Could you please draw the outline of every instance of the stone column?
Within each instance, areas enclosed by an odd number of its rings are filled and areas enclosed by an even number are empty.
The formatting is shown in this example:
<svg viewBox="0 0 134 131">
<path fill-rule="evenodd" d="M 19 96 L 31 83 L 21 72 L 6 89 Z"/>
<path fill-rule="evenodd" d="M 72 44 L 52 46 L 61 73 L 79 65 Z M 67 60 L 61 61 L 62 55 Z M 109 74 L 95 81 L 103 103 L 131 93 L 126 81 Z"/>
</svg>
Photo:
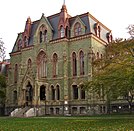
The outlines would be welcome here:
<svg viewBox="0 0 134 131">
<path fill-rule="evenodd" d="M 92 61 L 93 63 L 93 51 L 91 47 L 89 47 L 89 50 L 87 54 L 88 66 L 87 65 L 88 76 L 88 80 L 90 80 L 92 76 L 93 70 Z"/>
</svg>

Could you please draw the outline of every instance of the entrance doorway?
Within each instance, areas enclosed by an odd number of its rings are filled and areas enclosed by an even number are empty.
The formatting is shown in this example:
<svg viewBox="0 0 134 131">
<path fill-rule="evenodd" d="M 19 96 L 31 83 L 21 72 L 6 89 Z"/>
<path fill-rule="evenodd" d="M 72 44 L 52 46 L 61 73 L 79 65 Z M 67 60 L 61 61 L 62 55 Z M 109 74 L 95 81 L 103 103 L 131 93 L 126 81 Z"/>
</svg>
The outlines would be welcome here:
<svg viewBox="0 0 134 131">
<path fill-rule="evenodd" d="M 28 84 L 27 84 L 25 92 L 27 93 L 25 93 L 26 95 L 26 99 L 25 97 L 26 103 L 25 101 L 25 106 L 32 106 L 33 93 L 33 89 L 31 83 L 29 81 Z"/>
</svg>

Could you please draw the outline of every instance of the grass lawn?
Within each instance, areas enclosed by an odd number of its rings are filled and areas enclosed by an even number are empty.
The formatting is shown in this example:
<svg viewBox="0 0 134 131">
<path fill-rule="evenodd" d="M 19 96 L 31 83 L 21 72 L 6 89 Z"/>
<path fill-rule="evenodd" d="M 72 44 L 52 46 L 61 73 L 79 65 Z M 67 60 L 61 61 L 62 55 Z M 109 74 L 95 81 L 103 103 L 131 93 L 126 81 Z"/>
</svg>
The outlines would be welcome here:
<svg viewBox="0 0 134 131">
<path fill-rule="evenodd" d="M 26 118 L 20 118 L 2 117 L 0 119 L 0 131 L 134 131 L 134 115 L 120 115 L 118 116 L 107 116 L 89 117 L 44 117 Z"/>
</svg>

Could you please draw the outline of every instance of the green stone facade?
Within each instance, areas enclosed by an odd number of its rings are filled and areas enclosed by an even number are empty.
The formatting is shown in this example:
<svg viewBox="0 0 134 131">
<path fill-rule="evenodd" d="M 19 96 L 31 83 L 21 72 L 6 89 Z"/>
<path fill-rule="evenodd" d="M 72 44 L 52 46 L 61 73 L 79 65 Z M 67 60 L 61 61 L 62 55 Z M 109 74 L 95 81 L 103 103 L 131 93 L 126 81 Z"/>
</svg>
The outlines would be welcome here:
<svg viewBox="0 0 134 131">
<path fill-rule="evenodd" d="M 88 13 L 72 17 L 67 14 L 67 10 L 65 5 L 63 5 L 60 13 L 47 17 L 42 15 L 41 19 L 37 21 L 31 22 L 30 18 L 27 20 L 25 29 L 23 33 L 19 33 L 16 41 L 12 51 L 10 54 L 11 58 L 10 60 L 11 64 L 9 69 L 7 94 L 6 105 L 7 115 L 14 109 L 19 107 L 23 108 L 27 106 L 34 107 L 39 110 L 39 115 L 49 114 L 58 115 L 68 114 L 77 115 L 81 114 L 84 115 L 95 113 L 105 113 L 105 104 L 98 99 L 98 101 L 95 96 L 89 92 L 83 90 L 83 98 L 80 96 L 82 95 L 81 86 L 84 81 L 91 79 L 92 73 L 92 59 L 93 55 L 97 57 L 97 53 L 99 53 L 99 58 L 105 54 L 105 45 L 108 44 L 107 36 L 111 31 L 96 19 Z M 45 70 L 44 68 L 46 76 L 39 78 L 39 72 L 38 57 L 41 51 L 46 54 L 46 59 Z M 40 28 L 43 24 L 47 30 L 47 40 L 40 42 Z M 80 75 L 80 56 L 79 58 L 80 51 L 83 51 L 84 55 L 83 57 L 84 61 L 84 74 Z M 65 35 L 62 37 L 58 35 L 60 31 L 59 32 L 59 28 L 61 24 L 65 30 L 69 26 L 69 36 Z M 72 55 L 74 51 L 76 54 L 76 65 L 77 75 L 73 76 L 73 60 Z M 58 56 L 56 66 L 56 76 L 53 75 L 53 69 L 54 67 L 53 56 L 55 52 Z M 81 25 L 81 30 L 79 35 L 74 34 L 76 22 Z M 95 28 L 96 22 L 101 27 L 100 36 L 95 33 Z M 79 92 L 75 91 L 79 98 L 74 99 L 74 93 L 73 86 L 77 86 Z M 28 37 L 28 45 L 24 46 L 24 36 Z M 45 88 L 44 96 L 41 91 L 41 87 Z M 28 64 L 28 59 L 32 60 L 30 66 Z M 21 47 L 19 47 L 19 40 L 22 40 Z M 44 99 L 40 98 L 42 94 L 44 97 Z M 92 110 L 92 106 L 94 106 L 94 111 Z M 17 69 L 15 69 L 15 65 L 17 65 Z M 55 89 L 52 92 L 52 87 Z M 29 22 L 31 26 L 29 29 Z M 58 86 L 59 90 L 56 90 Z"/>
</svg>

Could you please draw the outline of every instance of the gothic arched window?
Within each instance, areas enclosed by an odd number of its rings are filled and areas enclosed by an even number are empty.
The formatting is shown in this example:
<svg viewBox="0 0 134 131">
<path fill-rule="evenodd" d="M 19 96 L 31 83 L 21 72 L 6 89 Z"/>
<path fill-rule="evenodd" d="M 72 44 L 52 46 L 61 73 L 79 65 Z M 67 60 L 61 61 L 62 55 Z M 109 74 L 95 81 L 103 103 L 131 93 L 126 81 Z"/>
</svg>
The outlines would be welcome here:
<svg viewBox="0 0 134 131">
<path fill-rule="evenodd" d="M 46 29 L 45 25 L 41 25 L 40 29 L 38 30 L 40 31 L 39 34 L 39 41 L 40 43 L 48 41 L 47 40 L 47 27 Z"/>
<path fill-rule="evenodd" d="M 74 26 L 74 36 L 82 35 L 81 34 L 81 24 L 77 22 Z"/>
<path fill-rule="evenodd" d="M 73 76 L 76 76 L 77 74 L 77 63 L 76 54 L 77 53 L 73 52 L 72 57 L 72 61 L 73 65 L 72 63 L 73 68 L 72 66 L 73 72 Z"/>
<path fill-rule="evenodd" d="M 96 23 L 95 22 L 94 29 L 96 36 L 100 37 L 101 28 L 99 24 L 100 23 Z"/>
<path fill-rule="evenodd" d="M 83 75 L 84 75 L 84 55 L 83 51 L 80 51 L 79 55 L 80 59 L 80 74 Z"/>
<path fill-rule="evenodd" d="M 58 73 L 58 57 L 56 53 L 54 53 L 53 58 L 53 77 L 56 77 Z"/>
<path fill-rule="evenodd" d="M 18 66 L 19 65 L 15 64 L 14 75 L 14 83 L 17 83 L 18 79 Z"/>
<path fill-rule="evenodd" d="M 55 91 L 54 86 L 51 86 L 51 88 L 52 100 L 55 100 Z"/>
<path fill-rule="evenodd" d="M 40 88 L 40 100 L 46 100 L 46 88 L 43 84 Z"/>
<path fill-rule="evenodd" d="M 83 85 L 81 85 L 80 91 L 80 95 L 81 99 L 85 99 L 85 88 L 84 90 Z"/>
<path fill-rule="evenodd" d="M 23 40 L 19 39 L 18 44 L 18 50 L 21 50 L 22 46 L 22 41 Z"/>
<path fill-rule="evenodd" d="M 109 33 L 106 34 L 108 35 L 106 35 L 108 43 L 112 42 L 113 39 L 112 34 L 110 31 Z"/>
<path fill-rule="evenodd" d="M 32 63 L 31 59 L 28 59 L 28 68 L 31 68 L 32 64 Z"/>
<path fill-rule="evenodd" d="M 27 47 L 28 45 L 28 39 L 26 35 L 24 38 L 24 47 Z"/>
<path fill-rule="evenodd" d="M 39 78 L 42 78 L 47 76 L 47 58 L 46 54 L 42 51 L 41 51 L 38 56 L 37 59 L 38 70 L 38 74 Z"/>
<path fill-rule="evenodd" d="M 56 88 L 56 96 L 57 100 L 60 100 L 60 92 L 59 85 L 57 85 Z"/>
<path fill-rule="evenodd" d="M 70 37 L 70 33 L 68 25 L 66 28 L 65 36 L 68 38 Z"/>
<path fill-rule="evenodd" d="M 45 30 L 44 33 L 44 42 L 48 41 L 47 40 L 47 30 Z"/>
<path fill-rule="evenodd" d="M 77 85 L 73 85 L 73 99 L 78 99 L 78 89 Z"/>
<path fill-rule="evenodd" d="M 16 103 L 17 99 L 17 91 L 14 91 L 13 94 L 13 102 Z"/>
<path fill-rule="evenodd" d="M 65 36 L 65 31 L 63 26 L 61 26 L 60 29 L 60 36 L 61 38 Z"/>
<path fill-rule="evenodd" d="M 42 31 L 40 31 L 40 43 L 42 43 Z"/>
</svg>

